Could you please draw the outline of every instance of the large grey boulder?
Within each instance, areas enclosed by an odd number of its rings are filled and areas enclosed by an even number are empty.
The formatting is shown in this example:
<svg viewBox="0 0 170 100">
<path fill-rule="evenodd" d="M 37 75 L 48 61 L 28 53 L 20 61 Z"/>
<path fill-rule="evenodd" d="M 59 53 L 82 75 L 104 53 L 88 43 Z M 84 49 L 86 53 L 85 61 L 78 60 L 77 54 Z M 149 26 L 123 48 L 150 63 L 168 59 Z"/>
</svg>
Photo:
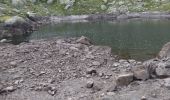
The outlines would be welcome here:
<svg viewBox="0 0 170 100">
<path fill-rule="evenodd" d="M 158 65 L 155 71 L 156 71 L 156 75 L 159 77 L 170 77 L 170 63 L 166 62 L 160 62 L 160 63 L 156 65 Z"/>
</svg>

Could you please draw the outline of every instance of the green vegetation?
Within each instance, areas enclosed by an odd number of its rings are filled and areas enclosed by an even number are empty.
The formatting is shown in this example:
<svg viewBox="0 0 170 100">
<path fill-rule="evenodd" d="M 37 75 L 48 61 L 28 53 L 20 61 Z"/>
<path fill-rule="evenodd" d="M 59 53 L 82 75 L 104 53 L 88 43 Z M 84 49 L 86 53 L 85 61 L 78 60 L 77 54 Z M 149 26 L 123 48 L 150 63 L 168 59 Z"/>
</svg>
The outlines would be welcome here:
<svg viewBox="0 0 170 100">
<path fill-rule="evenodd" d="M 39 15 L 59 15 L 86 14 L 104 13 L 108 13 L 113 12 L 111 13 L 118 12 L 125 12 L 129 11 L 130 12 L 149 11 L 170 11 L 170 4 L 169 0 L 1 0 L 0 3 L 0 16 L 12 16 L 16 15 L 25 16 L 26 13 L 29 12 L 34 12 L 38 14 Z"/>
</svg>

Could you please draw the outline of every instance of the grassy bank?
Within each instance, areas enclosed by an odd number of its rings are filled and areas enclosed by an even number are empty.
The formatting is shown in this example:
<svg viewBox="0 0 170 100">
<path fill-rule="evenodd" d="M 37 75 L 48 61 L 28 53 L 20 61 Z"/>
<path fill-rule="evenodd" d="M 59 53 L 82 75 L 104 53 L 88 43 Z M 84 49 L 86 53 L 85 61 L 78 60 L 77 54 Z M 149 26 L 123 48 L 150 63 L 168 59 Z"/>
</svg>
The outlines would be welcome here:
<svg viewBox="0 0 170 100">
<path fill-rule="evenodd" d="M 0 16 L 2 17 L 1 20 L 8 18 L 3 16 L 12 16 L 17 15 L 22 16 L 24 17 L 27 12 L 34 12 L 41 16 L 46 15 L 73 15 L 88 14 L 103 13 L 128 12 L 132 12 L 151 11 L 170 11 L 170 1 L 168 0 L 75 0 L 75 1 L 70 3 L 69 0 L 67 0 L 67 2 L 61 2 L 61 0 L 57 0 L 52 2 L 53 3 L 47 3 L 47 1 L 45 0 L 40 0 L 34 3 L 28 0 L 23 3 L 13 4 L 12 4 L 11 0 L 4 0 L 0 1 Z M 23 1 L 21 0 L 15 0 L 18 1 Z"/>
</svg>

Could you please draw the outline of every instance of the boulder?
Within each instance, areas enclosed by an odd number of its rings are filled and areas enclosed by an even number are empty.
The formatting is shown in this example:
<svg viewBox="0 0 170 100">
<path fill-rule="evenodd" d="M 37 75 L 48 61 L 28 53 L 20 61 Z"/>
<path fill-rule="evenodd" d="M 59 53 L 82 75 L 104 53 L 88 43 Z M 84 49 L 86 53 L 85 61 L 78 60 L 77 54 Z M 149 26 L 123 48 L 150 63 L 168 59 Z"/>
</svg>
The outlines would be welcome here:
<svg viewBox="0 0 170 100">
<path fill-rule="evenodd" d="M 10 38 L 15 36 L 19 36 L 26 35 L 31 32 L 32 32 L 32 27 L 31 23 L 30 23 L 22 18 L 23 17 L 16 16 L 14 16 L 10 18 L 5 21 L 3 30 L 5 30 L 5 31 L 0 33 L 0 38 L 7 38 L 11 37 Z"/>
<path fill-rule="evenodd" d="M 84 36 L 82 36 L 75 42 L 87 45 L 90 45 L 91 44 L 90 40 L 86 37 Z"/>
<path fill-rule="evenodd" d="M 170 75 L 170 64 L 164 62 L 160 62 L 157 67 L 155 71 L 156 75 L 159 77 L 169 77 Z"/>
<path fill-rule="evenodd" d="M 162 48 L 158 55 L 159 60 L 160 59 L 165 58 L 169 58 L 170 56 L 170 42 L 169 42 L 165 44 Z"/>
<path fill-rule="evenodd" d="M 24 24 L 26 22 L 22 17 L 16 16 L 14 16 L 10 18 L 5 21 L 5 26 L 16 26 L 18 24 Z"/>
<path fill-rule="evenodd" d="M 143 69 L 144 70 L 139 70 L 134 72 L 134 77 L 139 80 L 145 80 L 149 79 L 149 74 L 147 70 Z"/>
<path fill-rule="evenodd" d="M 130 84 L 133 80 L 133 76 L 134 77 L 133 73 L 128 73 L 130 74 L 122 74 L 117 77 L 116 82 L 117 86 L 126 86 Z"/>
</svg>

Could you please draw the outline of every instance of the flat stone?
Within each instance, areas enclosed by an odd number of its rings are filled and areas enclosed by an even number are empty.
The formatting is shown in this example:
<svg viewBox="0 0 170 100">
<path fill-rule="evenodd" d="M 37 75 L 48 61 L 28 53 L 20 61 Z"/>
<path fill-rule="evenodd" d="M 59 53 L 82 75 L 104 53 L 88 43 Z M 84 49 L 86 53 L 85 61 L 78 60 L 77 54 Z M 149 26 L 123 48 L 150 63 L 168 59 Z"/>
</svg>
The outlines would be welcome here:
<svg viewBox="0 0 170 100">
<path fill-rule="evenodd" d="M 145 80 L 149 79 L 149 74 L 147 70 L 138 70 L 140 71 L 135 71 L 134 73 L 134 77 L 137 79 L 141 80 Z"/>
<path fill-rule="evenodd" d="M 118 76 L 116 80 L 117 87 L 118 86 L 126 86 L 130 84 L 133 80 L 134 75 L 132 74 L 134 73 L 131 73 L 127 74 L 123 74 Z"/>
</svg>

